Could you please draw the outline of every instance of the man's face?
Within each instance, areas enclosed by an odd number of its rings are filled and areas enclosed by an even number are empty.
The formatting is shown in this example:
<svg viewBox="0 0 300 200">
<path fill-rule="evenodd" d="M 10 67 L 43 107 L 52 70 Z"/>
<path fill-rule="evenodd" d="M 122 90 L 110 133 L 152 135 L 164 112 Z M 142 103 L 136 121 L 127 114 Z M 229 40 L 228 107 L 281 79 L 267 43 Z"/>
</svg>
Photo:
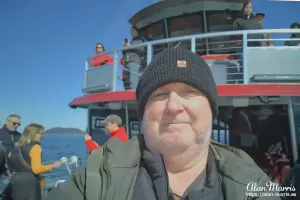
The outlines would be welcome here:
<svg viewBox="0 0 300 200">
<path fill-rule="evenodd" d="M 116 130 L 116 126 L 118 126 L 114 123 L 108 122 L 106 124 L 106 128 L 107 132 L 111 134 L 112 133 Z"/>
<path fill-rule="evenodd" d="M 11 131 L 16 131 L 17 127 L 20 126 L 20 119 L 16 117 L 10 117 L 6 122 L 6 127 Z"/>
<path fill-rule="evenodd" d="M 262 16 L 258 16 L 256 17 L 259 23 L 259 24 L 263 25 L 264 21 L 264 17 Z"/>
<path fill-rule="evenodd" d="M 175 155 L 183 152 L 195 144 L 199 145 L 208 144 L 210 140 L 212 124 L 212 113 L 208 99 L 198 90 L 184 83 L 170 83 L 159 88 L 152 93 L 146 105 L 142 125 L 143 131 L 147 147 L 153 152 L 158 152 L 164 154 L 171 154 Z"/>
</svg>

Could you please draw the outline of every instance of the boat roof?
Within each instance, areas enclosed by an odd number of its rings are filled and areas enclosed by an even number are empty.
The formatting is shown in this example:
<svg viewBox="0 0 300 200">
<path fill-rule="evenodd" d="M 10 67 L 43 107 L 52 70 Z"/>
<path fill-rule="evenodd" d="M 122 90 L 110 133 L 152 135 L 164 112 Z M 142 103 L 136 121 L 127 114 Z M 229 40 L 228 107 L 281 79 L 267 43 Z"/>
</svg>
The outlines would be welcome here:
<svg viewBox="0 0 300 200">
<path fill-rule="evenodd" d="M 185 14 L 190 12 L 188 11 L 195 12 L 197 9 L 198 11 L 203 10 L 203 6 L 204 4 L 209 3 L 207 4 L 228 3 L 238 3 L 242 4 L 245 3 L 245 0 L 216 0 L 212 1 L 204 0 L 165 0 L 167 1 L 162 1 L 152 4 L 149 6 L 142 9 L 136 13 L 129 19 L 129 23 L 132 25 L 137 25 L 140 21 L 144 20 L 149 17 L 154 15 L 157 14 L 161 13 L 167 9 L 174 7 L 182 7 L 187 5 L 188 4 L 197 4 L 202 5 L 202 6 L 193 6 L 193 10 L 185 10 L 179 9 L 181 10 L 181 14 Z M 168 17 L 172 16 L 171 12 L 167 11 L 169 12 L 165 12 L 171 14 Z"/>
</svg>

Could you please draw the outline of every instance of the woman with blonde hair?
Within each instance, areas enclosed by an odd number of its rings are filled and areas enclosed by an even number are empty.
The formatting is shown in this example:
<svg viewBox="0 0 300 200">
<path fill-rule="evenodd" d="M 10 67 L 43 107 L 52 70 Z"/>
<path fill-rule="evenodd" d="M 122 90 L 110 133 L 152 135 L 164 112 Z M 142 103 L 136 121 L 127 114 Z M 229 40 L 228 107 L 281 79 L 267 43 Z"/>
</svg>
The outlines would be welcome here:
<svg viewBox="0 0 300 200">
<path fill-rule="evenodd" d="M 13 200 L 41 200 L 41 188 L 45 186 L 44 178 L 42 178 L 42 174 L 50 171 L 54 168 L 60 167 L 62 163 L 59 161 L 52 163 L 54 164 L 44 165 L 42 163 L 42 149 L 40 143 L 44 135 L 44 126 L 37 124 L 29 124 L 24 130 L 23 134 L 20 139 L 16 144 L 15 148 L 8 154 L 8 165 L 13 174 L 11 182 L 12 187 L 11 196 Z"/>
</svg>

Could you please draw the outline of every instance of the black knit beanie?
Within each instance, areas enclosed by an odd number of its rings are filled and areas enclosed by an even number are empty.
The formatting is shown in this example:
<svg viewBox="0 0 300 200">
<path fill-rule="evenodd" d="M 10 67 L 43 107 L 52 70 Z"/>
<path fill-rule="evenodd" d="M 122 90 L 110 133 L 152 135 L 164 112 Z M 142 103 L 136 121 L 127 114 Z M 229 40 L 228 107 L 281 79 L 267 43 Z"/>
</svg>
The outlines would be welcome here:
<svg viewBox="0 0 300 200">
<path fill-rule="evenodd" d="M 157 55 L 145 69 L 139 81 L 138 85 L 136 89 L 136 99 L 138 103 L 138 117 L 142 121 L 144 112 L 145 106 L 149 98 L 153 91 L 166 84 L 171 83 L 179 82 L 187 84 L 193 87 L 198 89 L 207 96 L 211 106 L 213 118 L 214 120 L 218 114 L 218 107 L 216 102 L 217 96 L 217 91 L 215 82 L 210 69 L 207 63 L 198 55 L 188 50 L 180 48 L 170 48 L 163 51 Z"/>
</svg>

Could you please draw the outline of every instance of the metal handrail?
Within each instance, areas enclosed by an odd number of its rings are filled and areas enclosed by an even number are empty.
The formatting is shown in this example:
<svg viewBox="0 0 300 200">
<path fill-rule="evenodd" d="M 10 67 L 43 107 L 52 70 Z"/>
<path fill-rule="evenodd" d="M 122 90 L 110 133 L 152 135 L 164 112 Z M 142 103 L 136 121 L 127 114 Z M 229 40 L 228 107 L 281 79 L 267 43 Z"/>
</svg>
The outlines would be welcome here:
<svg viewBox="0 0 300 200">
<path fill-rule="evenodd" d="M 278 34 L 292 34 L 299 33 L 300 35 L 300 30 L 296 29 L 262 29 L 258 30 L 246 30 L 236 31 L 214 32 L 208 33 L 183 36 L 163 39 L 145 42 L 144 43 L 136 44 L 124 47 L 120 49 L 115 50 L 101 53 L 97 55 L 87 58 L 86 63 L 86 68 L 85 72 L 89 71 L 89 61 L 94 58 L 96 58 L 102 55 L 109 54 L 113 54 L 113 58 L 114 62 L 111 64 L 113 68 L 113 72 L 112 83 L 111 87 L 112 91 L 117 91 L 116 86 L 117 82 L 120 78 L 117 75 L 118 68 L 119 66 L 119 62 L 118 53 L 128 50 L 138 48 L 144 47 L 146 55 L 147 61 L 147 66 L 151 62 L 154 52 L 154 45 L 176 43 L 180 44 L 184 41 L 190 41 L 189 47 L 192 52 L 196 52 L 197 48 L 196 39 L 203 39 L 219 37 L 230 36 L 235 36 L 240 37 L 239 41 L 242 43 L 236 47 L 242 48 L 242 52 L 241 52 L 243 59 L 241 64 L 237 63 L 243 67 L 243 83 L 248 84 L 248 59 L 246 55 L 248 54 L 248 42 L 255 41 L 272 41 L 272 39 L 264 39 L 266 38 L 256 39 L 248 39 L 248 35 L 255 34 L 269 34 L 273 33 Z M 233 40 L 229 42 L 234 42 L 237 40 Z M 278 39 L 273 39 L 274 40 L 281 41 Z M 286 38 L 287 41 L 291 38 Z M 261 48 L 259 47 L 253 47 L 256 48 Z"/>
<path fill-rule="evenodd" d="M 299 33 L 300 35 L 300 30 L 298 29 L 260 29 L 258 30 L 252 30 L 232 31 L 216 32 L 201 34 L 196 34 L 192 35 L 169 38 L 162 39 L 146 42 L 140 44 L 136 44 L 118 49 L 101 53 L 87 58 L 87 60 L 89 60 L 105 54 L 111 54 L 115 52 L 116 51 L 123 51 L 141 47 L 146 47 L 147 45 L 151 45 L 151 46 L 155 45 L 168 43 L 181 41 L 186 40 L 190 40 L 194 38 L 197 39 L 202 39 L 215 37 L 230 36 L 237 35 L 241 35 L 241 36 L 245 34 L 246 36 L 250 34 L 269 34 L 273 33 L 278 34 L 290 34 Z"/>
</svg>

